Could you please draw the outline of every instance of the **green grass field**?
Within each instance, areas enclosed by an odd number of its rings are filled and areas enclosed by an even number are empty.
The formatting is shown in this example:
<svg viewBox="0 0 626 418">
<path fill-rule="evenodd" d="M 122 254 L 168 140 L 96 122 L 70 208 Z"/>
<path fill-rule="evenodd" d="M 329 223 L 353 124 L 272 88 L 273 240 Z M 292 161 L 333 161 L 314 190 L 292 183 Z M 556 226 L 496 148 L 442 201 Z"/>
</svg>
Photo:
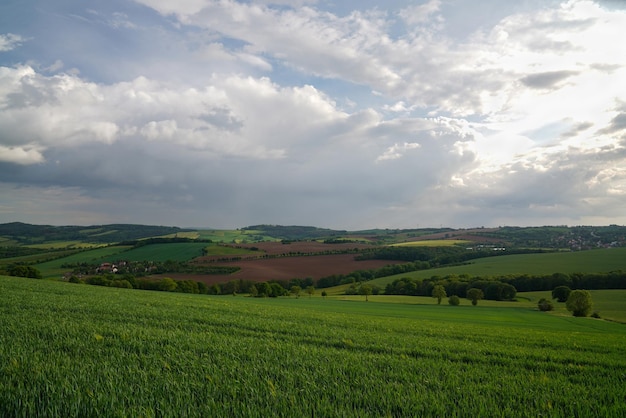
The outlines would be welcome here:
<svg viewBox="0 0 626 418">
<path fill-rule="evenodd" d="M 147 261 L 163 262 L 168 260 L 177 261 L 188 261 L 194 258 L 202 255 L 202 250 L 209 244 L 200 242 L 186 242 L 184 243 L 171 243 L 148 245 L 130 249 L 123 253 L 123 259 L 129 261 Z M 105 261 L 114 262 L 119 260 L 119 257 L 112 255 L 105 258 Z"/>
<path fill-rule="evenodd" d="M 626 247 L 620 248 L 602 249 L 574 252 L 564 252 L 533 254 L 522 254 L 490 257 L 477 259 L 468 264 L 456 266 L 444 267 L 405 273 L 376 279 L 370 282 L 382 287 L 400 277 L 421 278 L 429 278 L 433 276 L 442 276 L 467 274 L 471 276 L 496 277 L 513 274 L 551 274 L 556 272 L 565 273 L 580 273 L 606 272 L 620 270 L 626 270 Z"/>
<path fill-rule="evenodd" d="M 437 247 L 446 246 L 465 245 L 472 242 L 467 240 L 445 239 L 439 240 L 430 240 L 412 241 L 402 242 L 389 245 L 392 246 L 414 246 Z"/>
<path fill-rule="evenodd" d="M 202 239 L 209 239 L 215 242 L 231 243 L 255 242 L 260 241 L 277 241 L 277 239 L 272 237 L 263 235 L 262 231 L 248 230 L 197 230 L 198 237 Z"/>
<path fill-rule="evenodd" d="M 605 319 L 626 324 L 626 290 L 591 290 L 593 302 L 593 311 L 597 312 Z M 551 299 L 551 291 L 539 291 L 537 292 L 518 292 L 516 301 L 503 301 L 481 300 L 478 304 L 483 307 L 498 308 L 521 308 L 533 310 L 537 308 L 537 302 L 542 298 Z M 414 305 L 437 305 L 437 299 L 432 297 L 395 295 L 370 295 L 368 299 L 373 303 L 407 304 Z M 339 292 L 331 293 L 329 298 L 345 301 L 363 301 L 365 296 L 355 295 L 344 295 Z M 550 315 L 571 316 L 570 312 L 566 310 L 564 303 L 553 301 L 555 310 L 546 314 Z M 471 301 L 467 299 L 461 299 L 460 306 L 466 306 L 471 307 Z M 447 304 L 447 298 L 443 298 L 442 305 Z"/>
<path fill-rule="evenodd" d="M 41 271 L 44 278 L 50 278 L 59 277 L 69 269 L 60 266 L 69 263 L 78 263 L 82 262 L 89 263 L 115 262 L 121 259 L 132 261 L 150 261 L 163 262 L 168 260 L 179 261 L 188 261 L 203 254 L 203 249 L 207 249 L 207 255 L 226 256 L 233 256 L 258 253 L 250 250 L 228 247 L 216 244 L 211 244 L 200 242 L 189 242 L 185 243 L 171 243 L 148 245 L 136 248 L 129 246 L 118 246 L 102 247 L 77 253 L 73 250 L 67 250 L 70 255 L 47 262 L 36 264 L 35 267 Z M 10 262 L 37 260 L 45 257 L 45 255 L 38 254 L 29 256 L 2 260 Z M 62 255 L 62 252 L 56 252 L 49 255 Z"/>
<path fill-rule="evenodd" d="M 107 288 L 40 280 L 0 277 L 0 342 L 0 416 L 146 416 L 214 416 L 247 417 L 275 416 L 372 417 L 395 416 L 568 417 L 625 416 L 626 326 L 606 321 L 543 313 L 528 307 L 417 305 L 314 297 L 267 299 L 228 296 L 216 297 Z"/>
</svg>

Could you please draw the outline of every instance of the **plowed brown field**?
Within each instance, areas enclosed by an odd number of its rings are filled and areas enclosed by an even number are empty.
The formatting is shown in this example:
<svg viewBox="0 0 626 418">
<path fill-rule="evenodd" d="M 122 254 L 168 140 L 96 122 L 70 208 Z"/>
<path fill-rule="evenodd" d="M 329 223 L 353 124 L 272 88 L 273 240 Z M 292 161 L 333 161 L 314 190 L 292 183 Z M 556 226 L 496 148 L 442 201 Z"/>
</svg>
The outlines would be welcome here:
<svg viewBox="0 0 626 418">
<path fill-rule="evenodd" d="M 355 254 L 338 254 L 334 255 L 296 256 L 261 259 L 251 259 L 231 262 L 213 263 L 211 265 L 238 266 L 241 270 L 229 275 L 212 275 L 168 274 L 162 275 L 179 280 L 186 280 L 190 279 L 208 284 L 221 283 L 240 279 L 261 282 L 271 280 L 288 280 L 294 278 L 309 278 L 317 279 L 335 274 L 347 274 L 357 270 L 377 269 L 397 262 L 386 260 L 373 260 L 355 261 Z"/>
</svg>

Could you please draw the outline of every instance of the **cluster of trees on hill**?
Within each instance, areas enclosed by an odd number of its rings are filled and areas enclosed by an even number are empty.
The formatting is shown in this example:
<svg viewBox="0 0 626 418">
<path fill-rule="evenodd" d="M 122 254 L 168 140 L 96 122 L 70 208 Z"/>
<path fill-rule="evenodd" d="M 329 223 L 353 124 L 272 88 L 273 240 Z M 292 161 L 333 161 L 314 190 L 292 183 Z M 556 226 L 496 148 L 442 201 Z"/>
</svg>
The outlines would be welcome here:
<svg viewBox="0 0 626 418">
<path fill-rule="evenodd" d="M 581 250 L 613 245 L 620 246 L 626 244 L 626 227 L 615 225 L 607 226 L 577 226 L 573 227 L 561 226 L 526 227 L 503 227 L 493 231 L 485 231 L 478 234 L 500 241 L 506 241 L 512 245 L 520 247 L 551 248 L 568 248 L 576 250 Z"/>
</svg>

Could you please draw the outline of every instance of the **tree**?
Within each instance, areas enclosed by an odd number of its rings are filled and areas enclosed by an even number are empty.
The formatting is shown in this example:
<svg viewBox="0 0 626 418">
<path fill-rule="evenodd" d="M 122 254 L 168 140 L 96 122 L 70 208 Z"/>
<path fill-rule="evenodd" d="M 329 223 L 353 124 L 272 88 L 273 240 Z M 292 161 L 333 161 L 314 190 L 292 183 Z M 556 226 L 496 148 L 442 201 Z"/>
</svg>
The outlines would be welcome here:
<svg viewBox="0 0 626 418">
<path fill-rule="evenodd" d="M 449 297 L 448 302 L 450 305 L 454 306 L 458 306 L 460 303 L 460 299 L 457 295 L 453 295 Z"/>
<path fill-rule="evenodd" d="M 552 291 L 552 297 L 553 299 L 557 299 L 558 302 L 566 302 L 572 290 L 567 286 L 557 286 L 559 287 L 555 287 Z"/>
<path fill-rule="evenodd" d="M 282 287 L 279 283 L 274 283 L 273 281 L 270 285 L 270 287 L 271 291 L 269 295 L 271 297 L 277 297 L 286 295 L 288 293 L 286 289 Z"/>
<path fill-rule="evenodd" d="M 162 291 L 167 291 L 171 292 L 176 290 L 178 285 L 177 285 L 176 281 L 168 277 L 164 277 L 166 278 L 161 279 L 158 286 L 158 289 Z"/>
<path fill-rule="evenodd" d="M 315 287 L 313 286 L 309 286 L 306 288 L 306 292 L 309 296 L 310 298 L 315 292 Z"/>
<path fill-rule="evenodd" d="M 294 285 L 295 286 L 291 286 L 290 291 L 296 298 L 299 298 L 301 291 L 302 290 L 300 286 Z"/>
<path fill-rule="evenodd" d="M 271 293 L 271 289 L 270 285 L 266 282 L 263 282 L 259 284 L 257 296 L 260 297 L 269 297 Z"/>
<path fill-rule="evenodd" d="M 321 292 L 321 296 L 324 298 L 326 298 L 327 294 L 326 290 L 324 290 Z"/>
<path fill-rule="evenodd" d="M 433 288 L 432 293 L 432 297 L 437 298 L 438 304 L 441 304 L 442 297 L 443 298 L 447 296 L 444 286 L 440 285 L 435 285 Z"/>
<path fill-rule="evenodd" d="M 543 298 L 541 298 L 538 302 L 538 307 L 540 311 L 551 311 L 555 308 L 554 307 L 551 301 L 547 299 Z"/>
<path fill-rule="evenodd" d="M 253 297 L 257 297 L 258 293 L 258 290 L 255 285 L 252 285 L 249 290 L 250 295 Z"/>
<path fill-rule="evenodd" d="M 367 302 L 368 300 L 368 296 L 372 294 L 372 290 L 371 286 L 366 284 L 362 284 L 359 289 L 359 294 L 364 295 L 366 300 Z"/>
<path fill-rule="evenodd" d="M 586 290 L 574 290 L 570 293 L 566 302 L 566 306 L 567 310 L 573 313 L 573 316 L 580 317 L 584 317 L 588 316 L 591 312 L 593 304 L 590 292 Z"/>
<path fill-rule="evenodd" d="M 489 284 L 484 288 L 484 298 L 491 300 L 511 300 L 515 298 L 517 290 L 513 285 L 496 281 Z"/>
<path fill-rule="evenodd" d="M 477 288 L 471 288 L 467 290 L 467 299 L 471 299 L 472 305 L 476 306 L 478 302 L 478 300 L 480 300 L 484 298 L 484 294 L 482 290 Z"/>
</svg>

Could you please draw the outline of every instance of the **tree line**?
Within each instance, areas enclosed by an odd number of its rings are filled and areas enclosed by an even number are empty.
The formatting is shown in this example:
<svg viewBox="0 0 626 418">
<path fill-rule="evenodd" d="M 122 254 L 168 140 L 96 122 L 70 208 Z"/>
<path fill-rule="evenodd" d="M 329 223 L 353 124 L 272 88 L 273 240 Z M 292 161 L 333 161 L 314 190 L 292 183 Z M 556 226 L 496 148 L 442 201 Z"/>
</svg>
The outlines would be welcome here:
<svg viewBox="0 0 626 418">
<path fill-rule="evenodd" d="M 385 294 L 424 296 L 431 296 L 434 286 L 441 285 L 445 290 L 447 295 L 456 295 L 462 298 L 467 297 L 467 290 L 474 288 L 482 290 L 485 299 L 494 300 L 513 300 L 517 292 L 542 291 L 551 291 L 556 288 L 563 287 L 574 289 L 586 289 L 590 290 L 605 289 L 626 289 L 626 273 L 620 270 L 606 273 L 556 273 L 545 275 L 531 275 L 527 274 L 492 277 L 487 277 L 463 275 L 434 276 L 425 279 L 401 278 L 395 280 L 387 285 L 384 290 Z"/>
<path fill-rule="evenodd" d="M 445 295 L 455 295 L 461 298 L 466 298 L 470 289 L 481 289 L 484 299 L 495 300 L 512 300 L 516 297 L 517 290 L 513 285 L 495 280 L 473 279 L 464 281 L 456 279 L 452 280 L 436 278 L 424 279 L 399 278 L 385 286 L 384 293 L 390 295 L 431 296 L 436 287 L 442 287 L 445 291 Z"/>
</svg>

